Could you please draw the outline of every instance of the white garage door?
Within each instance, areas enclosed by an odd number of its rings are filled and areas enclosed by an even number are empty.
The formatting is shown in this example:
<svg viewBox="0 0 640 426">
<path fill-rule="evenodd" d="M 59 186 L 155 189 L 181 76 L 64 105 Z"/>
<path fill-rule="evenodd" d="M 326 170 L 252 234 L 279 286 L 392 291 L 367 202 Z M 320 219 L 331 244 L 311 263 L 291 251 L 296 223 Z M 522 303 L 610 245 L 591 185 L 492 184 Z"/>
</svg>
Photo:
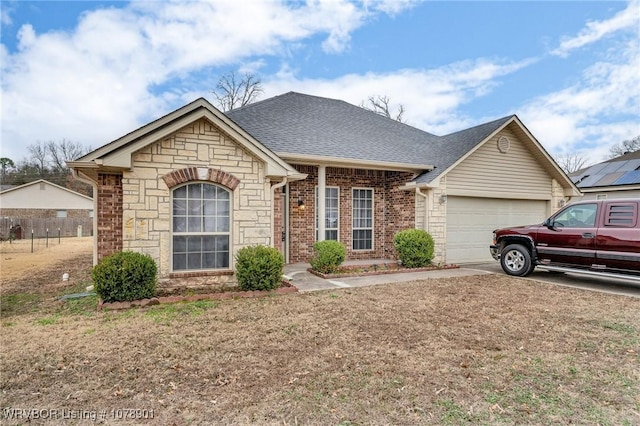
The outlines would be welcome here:
<svg viewBox="0 0 640 426">
<path fill-rule="evenodd" d="M 492 241 L 492 233 L 494 229 L 510 226 L 542 223 L 547 216 L 547 201 L 513 200 L 449 196 L 447 200 L 447 236 L 446 259 L 447 263 L 461 263 L 491 261 L 493 260 L 489 253 L 489 246 Z"/>
</svg>

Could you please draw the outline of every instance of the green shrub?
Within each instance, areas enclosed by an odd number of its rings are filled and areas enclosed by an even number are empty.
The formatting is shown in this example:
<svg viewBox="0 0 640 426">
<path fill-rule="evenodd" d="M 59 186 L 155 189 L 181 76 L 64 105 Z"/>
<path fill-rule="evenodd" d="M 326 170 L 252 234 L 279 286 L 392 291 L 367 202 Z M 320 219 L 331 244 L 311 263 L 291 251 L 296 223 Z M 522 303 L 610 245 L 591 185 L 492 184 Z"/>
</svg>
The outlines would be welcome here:
<svg viewBox="0 0 640 426">
<path fill-rule="evenodd" d="M 343 244 L 334 240 L 325 240 L 316 242 L 313 247 L 314 249 L 314 256 L 310 259 L 310 263 L 313 269 L 324 274 L 334 273 L 344 261 L 346 257 L 346 250 Z"/>
<path fill-rule="evenodd" d="M 243 290 L 271 290 L 279 287 L 282 281 L 282 277 L 284 264 L 284 258 L 278 250 L 272 247 L 257 245 L 243 248 L 239 250 L 236 256 L 236 274 L 239 287 Z"/>
<path fill-rule="evenodd" d="M 434 252 L 434 242 L 432 237 L 427 231 L 416 229 L 406 229 L 395 234 L 394 239 L 394 247 L 403 266 L 410 268 L 415 268 L 427 266 L 433 258 Z"/>
<path fill-rule="evenodd" d="M 102 259 L 92 270 L 92 276 L 95 291 L 104 302 L 129 301 L 153 297 L 155 294 L 157 278 L 157 269 L 155 261 L 149 256 L 144 254 L 130 251 L 123 251 L 108 256 Z"/>
</svg>

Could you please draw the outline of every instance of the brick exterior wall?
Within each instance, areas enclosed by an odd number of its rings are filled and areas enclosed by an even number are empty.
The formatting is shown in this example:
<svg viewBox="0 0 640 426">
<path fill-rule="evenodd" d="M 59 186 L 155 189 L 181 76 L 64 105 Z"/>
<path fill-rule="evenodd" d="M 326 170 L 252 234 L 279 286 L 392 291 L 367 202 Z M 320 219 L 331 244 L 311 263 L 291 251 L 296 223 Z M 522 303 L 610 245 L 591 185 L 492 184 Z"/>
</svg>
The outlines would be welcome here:
<svg viewBox="0 0 640 426">
<path fill-rule="evenodd" d="M 413 176 L 412 173 L 326 167 L 326 186 L 339 186 L 339 239 L 346 247 L 348 260 L 369 259 L 394 259 L 396 255 L 393 246 L 393 235 L 403 229 L 415 227 L 415 194 L 410 191 L 398 190 L 398 186 L 410 181 Z M 292 182 L 290 186 L 290 211 L 289 254 L 291 263 L 307 262 L 313 254 L 313 245 L 315 241 L 315 190 L 318 179 L 318 168 L 314 166 L 300 165 L 293 165 L 299 172 L 309 174 L 305 180 Z M 352 249 L 352 188 L 373 188 L 374 210 L 373 249 L 364 251 Z M 305 201 L 305 210 L 299 210 L 297 200 L 301 198 Z"/>
<path fill-rule="evenodd" d="M 123 191 L 122 176 L 111 174 L 98 174 L 97 191 L 98 204 L 97 219 L 97 247 L 98 261 L 104 257 L 123 249 Z"/>
</svg>

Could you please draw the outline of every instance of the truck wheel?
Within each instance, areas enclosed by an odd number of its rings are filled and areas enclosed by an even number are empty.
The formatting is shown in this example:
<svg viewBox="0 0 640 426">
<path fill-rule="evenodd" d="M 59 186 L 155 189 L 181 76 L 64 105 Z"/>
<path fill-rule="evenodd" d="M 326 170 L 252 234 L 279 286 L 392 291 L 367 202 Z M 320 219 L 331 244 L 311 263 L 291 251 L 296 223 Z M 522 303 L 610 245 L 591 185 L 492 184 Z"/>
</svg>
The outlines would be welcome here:
<svg viewBox="0 0 640 426">
<path fill-rule="evenodd" d="M 501 251 L 500 261 L 502 268 L 506 274 L 513 276 L 518 276 L 523 277 L 528 275 L 533 271 L 535 267 L 532 263 L 531 256 L 527 248 L 519 244 L 514 244 L 506 246 L 502 252 Z"/>
</svg>

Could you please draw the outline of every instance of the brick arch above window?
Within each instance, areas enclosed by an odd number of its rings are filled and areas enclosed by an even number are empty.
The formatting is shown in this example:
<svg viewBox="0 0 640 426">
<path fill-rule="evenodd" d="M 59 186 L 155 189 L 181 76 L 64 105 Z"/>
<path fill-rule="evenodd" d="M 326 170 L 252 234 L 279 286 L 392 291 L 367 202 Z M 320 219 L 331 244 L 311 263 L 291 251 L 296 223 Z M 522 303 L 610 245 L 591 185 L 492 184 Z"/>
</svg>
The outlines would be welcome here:
<svg viewBox="0 0 640 426">
<path fill-rule="evenodd" d="M 176 170 L 169 173 L 162 177 L 168 188 L 172 188 L 184 183 L 192 181 L 204 181 L 216 183 L 233 190 L 237 187 L 240 182 L 240 180 L 231 174 L 218 169 L 195 167 L 189 167 L 182 169 Z"/>
</svg>

